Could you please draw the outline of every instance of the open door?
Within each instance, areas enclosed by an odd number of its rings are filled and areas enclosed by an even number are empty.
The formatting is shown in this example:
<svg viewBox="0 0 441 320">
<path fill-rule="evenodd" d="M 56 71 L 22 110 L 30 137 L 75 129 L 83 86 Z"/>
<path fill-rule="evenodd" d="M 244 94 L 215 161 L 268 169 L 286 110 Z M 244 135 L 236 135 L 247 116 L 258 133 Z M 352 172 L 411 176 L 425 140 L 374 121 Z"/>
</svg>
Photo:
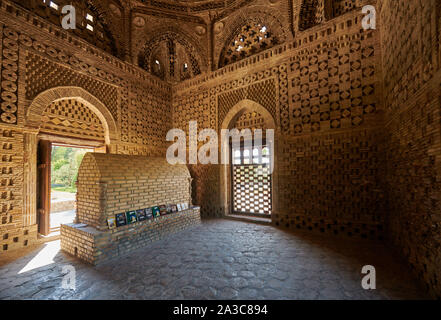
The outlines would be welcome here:
<svg viewBox="0 0 441 320">
<path fill-rule="evenodd" d="M 50 217 L 51 187 L 50 183 L 51 179 L 51 155 L 52 145 L 50 141 L 40 140 L 38 146 L 37 166 L 38 170 L 37 195 L 37 201 L 38 223 L 39 233 L 43 235 L 49 235 L 50 231 Z"/>
</svg>

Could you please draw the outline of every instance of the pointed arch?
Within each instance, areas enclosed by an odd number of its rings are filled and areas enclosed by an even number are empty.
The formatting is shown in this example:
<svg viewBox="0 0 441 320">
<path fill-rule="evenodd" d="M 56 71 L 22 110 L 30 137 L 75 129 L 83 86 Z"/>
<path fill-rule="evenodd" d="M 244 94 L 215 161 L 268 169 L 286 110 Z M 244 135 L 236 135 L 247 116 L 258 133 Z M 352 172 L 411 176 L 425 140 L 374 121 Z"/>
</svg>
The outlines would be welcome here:
<svg viewBox="0 0 441 320">
<path fill-rule="evenodd" d="M 216 60 L 216 66 L 220 68 L 228 64 L 235 62 L 284 42 L 288 39 L 289 35 L 288 29 L 279 19 L 276 12 L 268 12 L 268 8 L 261 7 L 243 10 L 236 13 L 232 21 L 223 27 L 224 32 L 219 34 L 216 43 L 216 50 L 214 54 Z M 240 52 L 236 52 L 232 49 L 234 41 L 244 33 L 246 33 L 245 36 L 252 40 L 246 51 Z M 255 38 L 254 33 L 258 33 L 263 26 L 267 30 L 260 35 L 264 41 L 258 41 L 258 34 Z"/>
<path fill-rule="evenodd" d="M 39 94 L 32 102 L 26 113 L 26 126 L 38 130 L 41 126 L 43 115 L 45 110 L 51 103 L 68 99 L 73 99 L 78 101 L 91 110 L 99 119 L 103 125 L 105 141 L 108 146 L 111 142 L 118 140 L 119 134 L 116 123 L 107 107 L 99 100 L 81 87 L 70 87 L 58 87 L 47 90 Z"/>
<path fill-rule="evenodd" d="M 277 171 L 278 135 L 277 123 L 272 115 L 265 107 L 254 101 L 249 99 L 243 99 L 230 109 L 226 116 L 224 118 L 220 127 L 220 130 L 227 129 L 232 129 L 238 119 L 246 112 L 258 112 L 265 120 L 265 129 L 273 129 L 275 134 L 274 135 L 274 165 L 272 189 L 273 202 L 273 213 L 278 211 L 278 178 Z M 220 175 L 220 198 L 219 200 L 224 214 L 226 215 L 230 214 L 232 196 L 230 187 L 231 185 L 231 175 L 230 177 L 231 164 L 226 165 L 220 165 L 219 173 Z M 225 151 L 220 153 L 225 155 Z"/>
<path fill-rule="evenodd" d="M 237 120 L 243 113 L 255 111 L 262 115 L 265 120 L 267 128 L 265 129 L 272 129 L 276 130 L 277 128 L 276 123 L 272 115 L 265 107 L 254 101 L 249 99 L 243 99 L 234 106 L 229 111 L 223 120 L 221 125 L 221 129 L 231 129 Z"/>
</svg>

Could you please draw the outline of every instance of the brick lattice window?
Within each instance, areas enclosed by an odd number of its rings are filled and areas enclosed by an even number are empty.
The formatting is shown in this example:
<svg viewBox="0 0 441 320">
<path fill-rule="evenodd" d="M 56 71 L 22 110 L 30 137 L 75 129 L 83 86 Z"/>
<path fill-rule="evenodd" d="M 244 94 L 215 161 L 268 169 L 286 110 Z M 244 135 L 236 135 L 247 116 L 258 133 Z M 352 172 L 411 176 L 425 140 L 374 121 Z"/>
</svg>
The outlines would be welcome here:
<svg viewBox="0 0 441 320">
<path fill-rule="evenodd" d="M 236 34 L 230 42 L 224 49 L 219 63 L 219 67 L 222 67 L 228 64 L 233 63 L 247 57 L 262 51 L 271 47 L 278 43 L 277 38 L 272 34 L 267 26 L 261 23 L 255 22 L 257 23 L 250 23 L 243 26 L 238 34 Z"/>
</svg>

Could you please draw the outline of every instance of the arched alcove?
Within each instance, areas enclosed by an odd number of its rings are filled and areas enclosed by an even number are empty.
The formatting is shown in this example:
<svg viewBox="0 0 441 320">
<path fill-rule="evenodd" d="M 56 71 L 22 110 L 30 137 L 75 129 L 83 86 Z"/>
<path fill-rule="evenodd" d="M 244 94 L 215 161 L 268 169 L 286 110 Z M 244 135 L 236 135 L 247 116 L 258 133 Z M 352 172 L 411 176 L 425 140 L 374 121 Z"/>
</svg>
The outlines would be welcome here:
<svg viewBox="0 0 441 320">
<path fill-rule="evenodd" d="M 277 171 L 277 140 L 278 130 L 276 122 L 271 114 L 266 108 L 254 101 L 247 99 L 243 99 L 232 108 L 231 108 L 223 120 L 221 125 L 220 130 L 228 129 L 229 130 L 236 128 L 241 129 L 247 128 L 256 129 L 258 128 L 264 131 L 270 129 L 274 130 L 273 153 L 273 167 L 271 191 L 272 197 L 272 212 L 276 212 L 277 208 L 277 188 L 278 184 Z M 229 144 L 227 144 L 222 151 L 222 164 L 220 167 L 220 202 L 225 214 L 227 215 L 232 213 L 231 207 L 232 199 L 232 189 L 231 168 L 232 164 L 230 160 L 230 153 Z M 254 116 L 244 117 L 244 115 L 252 114 Z M 249 122 L 242 120 L 250 118 Z M 228 160 L 224 158 L 228 156 Z"/>
<path fill-rule="evenodd" d="M 77 102 L 91 111 L 100 121 L 103 127 L 105 144 L 109 145 L 113 141 L 117 140 L 119 135 L 115 121 L 110 112 L 102 102 L 82 88 L 78 87 L 56 87 L 43 92 L 36 97 L 32 102 L 26 113 L 26 127 L 39 130 L 44 122 L 44 116 L 45 112 L 50 105 L 57 102 L 69 100 Z"/>
</svg>

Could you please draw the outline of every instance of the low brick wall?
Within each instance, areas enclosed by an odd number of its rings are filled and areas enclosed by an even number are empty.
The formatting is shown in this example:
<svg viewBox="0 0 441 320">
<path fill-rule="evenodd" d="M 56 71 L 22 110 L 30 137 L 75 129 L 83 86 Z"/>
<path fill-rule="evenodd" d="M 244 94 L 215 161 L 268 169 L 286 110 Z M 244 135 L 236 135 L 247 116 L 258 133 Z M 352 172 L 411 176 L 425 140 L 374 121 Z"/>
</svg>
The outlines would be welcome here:
<svg viewBox="0 0 441 320">
<path fill-rule="evenodd" d="M 75 200 L 66 200 L 62 201 L 52 201 L 51 204 L 51 213 L 55 213 L 73 210 L 75 210 Z"/>
<path fill-rule="evenodd" d="M 79 227 L 75 224 L 67 224 L 61 226 L 61 249 L 70 254 L 88 263 L 95 265 L 99 264 L 114 258 L 122 256 L 132 251 L 145 246 L 166 236 L 185 229 L 192 226 L 200 224 L 201 220 L 200 215 L 200 207 L 193 207 L 187 210 L 170 214 L 149 220 L 137 222 L 132 224 L 105 231 L 100 231 L 91 226 Z"/>
</svg>

